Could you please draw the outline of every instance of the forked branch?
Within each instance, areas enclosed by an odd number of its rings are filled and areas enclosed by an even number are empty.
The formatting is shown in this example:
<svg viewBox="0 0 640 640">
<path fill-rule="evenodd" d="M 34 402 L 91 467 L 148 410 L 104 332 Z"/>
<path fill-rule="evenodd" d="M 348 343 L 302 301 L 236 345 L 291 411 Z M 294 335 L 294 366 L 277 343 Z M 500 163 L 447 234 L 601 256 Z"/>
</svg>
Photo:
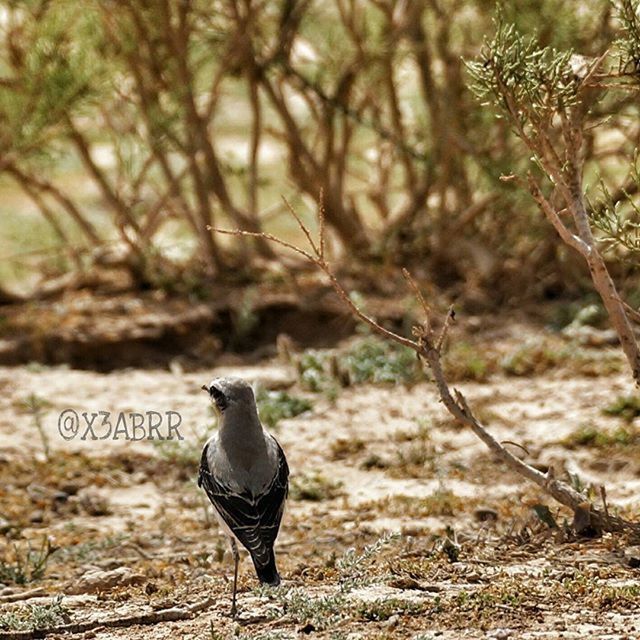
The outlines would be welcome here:
<svg viewBox="0 0 640 640">
<path fill-rule="evenodd" d="M 285 202 L 311 246 L 310 252 L 268 233 L 213 228 L 215 232 L 236 236 L 257 236 L 293 251 L 310 262 L 326 275 L 336 293 L 354 317 L 367 325 L 376 333 L 387 339 L 414 350 L 418 356 L 429 368 L 432 374 L 441 400 L 451 415 L 457 420 L 471 429 L 499 460 L 524 478 L 535 484 L 561 504 L 569 508 L 576 514 L 588 514 L 589 526 L 598 531 L 618 531 L 626 529 L 640 530 L 640 525 L 610 514 L 608 509 L 602 510 L 587 501 L 586 497 L 564 482 L 555 478 L 552 470 L 544 474 L 515 456 L 490 434 L 482 423 L 475 417 L 464 396 L 455 388 L 452 393 L 443 371 L 441 361 L 442 350 L 450 327 L 454 320 L 453 308 L 449 309 L 442 328 L 437 335 L 433 328 L 430 308 L 419 287 L 407 270 L 403 268 L 403 274 L 422 309 L 425 317 L 424 322 L 413 327 L 413 340 L 385 328 L 376 320 L 367 314 L 356 304 L 337 278 L 325 256 L 323 208 L 319 207 L 318 214 L 320 234 L 318 241 L 313 240 L 311 232 L 289 204 Z"/>
</svg>

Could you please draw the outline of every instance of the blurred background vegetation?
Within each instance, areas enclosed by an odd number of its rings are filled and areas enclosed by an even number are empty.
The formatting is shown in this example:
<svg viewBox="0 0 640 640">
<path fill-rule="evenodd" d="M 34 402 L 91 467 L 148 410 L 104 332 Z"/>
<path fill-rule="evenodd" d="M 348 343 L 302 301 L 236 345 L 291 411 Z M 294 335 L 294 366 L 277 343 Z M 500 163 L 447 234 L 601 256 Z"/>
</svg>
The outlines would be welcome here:
<svg viewBox="0 0 640 640">
<path fill-rule="evenodd" d="M 484 39 L 495 32 L 496 5 L 486 0 L 278 0 L 0 0 L 0 301 L 38 295 L 43 282 L 73 273 L 73 284 L 89 286 L 95 269 L 116 268 L 126 271 L 132 289 L 202 292 L 208 282 L 256 283 L 277 268 L 278 259 L 268 242 L 219 236 L 206 225 L 268 231 L 292 241 L 304 242 L 281 197 L 286 197 L 309 225 L 320 202 L 324 205 L 334 260 L 375 288 L 376 282 L 402 264 L 437 287 L 479 298 L 487 305 L 579 295 L 588 287 L 588 269 L 558 239 L 528 194 L 499 176 L 524 171 L 532 162 L 507 122 L 474 95 L 467 62 L 479 58 Z M 612 208 L 638 191 L 635 152 L 640 134 L 637 95 L 606 86 L 593 101 L 585 125 L 585 186 L 596 217 L 603 212 L 602 192 Z M 605 0 L 577 4 L 557 0 L 515 0 L 502 9 L 502 19 L 546 45 L 592 58 L 601 55 L 627 32 L 618 7 Z M 632 246 L 613 245 L 614 274 L 628 294 L 635 295 L 635 264 Z M 634 227 L 637 211 L 629 209 L 627 229 Z M 633 64 L 632 45 L 624 55 Z"/>
</svg>

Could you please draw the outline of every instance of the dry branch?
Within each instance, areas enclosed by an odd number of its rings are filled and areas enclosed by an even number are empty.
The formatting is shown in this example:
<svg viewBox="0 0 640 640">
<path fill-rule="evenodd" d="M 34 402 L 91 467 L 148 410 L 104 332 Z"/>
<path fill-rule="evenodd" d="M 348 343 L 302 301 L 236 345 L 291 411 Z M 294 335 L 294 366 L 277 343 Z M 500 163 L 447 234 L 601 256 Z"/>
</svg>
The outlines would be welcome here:
<svg viewBox="0 0 640 640">
<path fill-rule="evenodd" d="M 516 457 L 488 432 L 486 428 L 474 415 L 465 397 L 455 388 L 452 393 L 442 368 L 441 361 L 442 349 L 449 329 L 454 319 L 454 312 L 450 307 L 439 335 L 435 334 L 432 326 L 430 309 L 416 282 L 405 268 L 403 273 L 425 314 L 425 323 L 412 328 L 415 341 L 387 329 L 365 313 L 353 300 L 337 278 L 319 247 L 324 247 L 322 239 L 314 242 L 310 231 L 291 207 L 289 208 L 312 247 L 310 252 L 270 234 L 249 232 L 244 230 L 213 229 L 219 233 L 241 236 L 245 235 L 258 236 L 291 250 L 304 257 L 327 276 L 334 290 L 355 318 L 369 326 L 372 330 L 386 339 L 414 350 L 420 359 L 426 363 L 432 374 L 441 400 L 449 412 L 456 420 L 469 427 L 499 460 L 528 481 L 532 482 L 561 504 L 572 510 L 574 514 L 586 512 L 591 528 L 597 531 L 619 531 L 628 528 L 640 533 L 640 525 L 610 514 L 607 508 L 603 511 L 587 501 L 586 497 L 561 480 L 556 479 L 551 468 L 546 475 Z M 320 206 L 318 210 L 319 228 L 324 229 L 323 210 Z"/>
</svg>

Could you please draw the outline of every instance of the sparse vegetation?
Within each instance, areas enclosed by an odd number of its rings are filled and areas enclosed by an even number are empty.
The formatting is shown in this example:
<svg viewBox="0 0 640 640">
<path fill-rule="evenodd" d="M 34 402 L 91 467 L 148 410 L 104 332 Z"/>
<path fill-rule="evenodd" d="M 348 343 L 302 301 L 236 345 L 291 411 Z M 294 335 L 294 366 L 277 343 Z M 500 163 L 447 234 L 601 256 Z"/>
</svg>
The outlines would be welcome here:
<svg viewBox="0 0 640 640">
<path fill-rule="evenodd" d="M 270 428 L 276 428 L 281 420 L 295 417 L 312 409 L 313 405 L 309 399 L 297 396 L 293 396 L 285 391 L 271 391 L 262 389 L 257 393 L 256 400 L 260 418 L 264 425 Z"/>
<path fill-rule="evenodd" d="M 587 424 L 582 426 L 562 440 L 563 445 L 569 448 L 583 447 L 606 448 L 614 446 L 624 447 L 640 442 L 640 434 L 636 429 L 628 427 L 618 427 L 612 431 L 599 428 L 591 424 Z"/>
<path fill-rule="evenodd" d="M 429 605 L 425 603 L 412 602 L 407 600 L 395 599 L 380 599 L 368 602 L 360 603 L 357 609 L 357 614 L 363 621 L 385 621 L 394 615 L 410 616 L 423 614 L 428 609 Z"/>
<path fill-rule="evenodd" d="M 50 450 L 51 450 L 49 438 L 47 433 L 43 426 L 43 419 L 51 405 L 49 402 L 33 393 L 30 393 L 22 403 L 25 410 L 31 414 L 34 426 L 38 434 L 46 461 L 50 461 Z"/>
<path fill-rule="evenodd" d="M 624 419 L 627 423 L 631 423 L 636 417 L 640 416 L 640 396 L 636 395 L 618 397 L 614 402 L 604 408 L 603 411 L 606 415 L 615 416 L 619 416 Z"/>
<path fill-rule="evenodd" d="M 49 604 L 31 604 L 16 606 L 12 609 L 4 612 L 0 612 L 0 630 L 11 631 L 27 631 L 52 627 L 68 622 L 70 614 L 69 610 L 62 604 L 62 596 L 58 596 Z"/>
<path fill-rule="evenodd" d="M 333 499 L 341 494 L 341 483 L 327 478 L 317 471 L 301 475 L 295 475 L 291 477 L 290 484 L 290 495 L 291 499 L 296 500 L 316 502 Z"/>
<path fill-rule="evenodd" d="M 424 379 L 424 374 L 420 364 L 411 350 L 383 341 L 376 337 L 368 337 L 357 340 L 340 358 L 340 362 L 347 372 L 351 382 L 356 384 L 369 383 L 404 384 L 410 385 Z"/>
<path fill-rule="evenodd" d="M 49 538 L 44 536 L 39 546 L 35 546 L 29 541 L 24 545 L 19 546 L 15 544 L 6 547 L 0 561 L 0 583 L 23 585 L 36 581 L 42 578 L 46 570 L 48 561 L 53 551 Z"/>
</svg>

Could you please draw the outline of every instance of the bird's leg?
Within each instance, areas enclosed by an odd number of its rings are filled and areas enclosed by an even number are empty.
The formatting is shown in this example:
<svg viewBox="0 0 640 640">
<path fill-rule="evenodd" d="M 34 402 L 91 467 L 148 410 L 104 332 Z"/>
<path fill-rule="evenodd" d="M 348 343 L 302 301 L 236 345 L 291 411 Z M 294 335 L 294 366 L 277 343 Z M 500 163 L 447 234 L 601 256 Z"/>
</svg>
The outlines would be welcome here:
<svg viewBox="0 0 640 640">
<path fill-rule="evenodd" d="M 238 567 L 239 565 L 239 554 L 237 546 L 235 539 L 231 538 L 232 553 L 234 560 L 234 569 L 233 592 L 232 596 L 231 617 L 235 618 L 237 614 L 236 598 L 237 590 Z"/>
</svg>

